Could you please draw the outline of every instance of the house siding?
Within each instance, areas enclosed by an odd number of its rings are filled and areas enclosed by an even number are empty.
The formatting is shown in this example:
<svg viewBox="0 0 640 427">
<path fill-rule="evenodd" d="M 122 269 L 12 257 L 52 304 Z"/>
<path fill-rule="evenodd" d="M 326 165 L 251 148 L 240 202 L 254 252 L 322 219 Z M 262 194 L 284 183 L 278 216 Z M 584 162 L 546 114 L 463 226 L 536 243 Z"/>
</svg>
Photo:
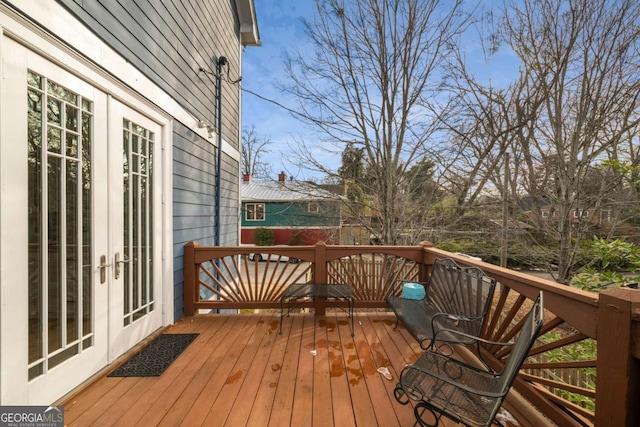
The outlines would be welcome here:
<svg viewBox="0 0 640 427">
<path fill-rule="evenodd" d="M 174 296 L 174 314 L 176 319 L 183 316 L 184 256 L 184 245 L 193 240 L 202 245 L 215 245 L 215 200 L 217 152 L 216 148 L 179 123 L 174 123 L 173 165 L 174 173 L 173 188 Z M 239 184 L 237 173 L 239 166 L 237 161 L 223 153 L 221 183 L 221 202 L 220 241 L 221 245 L 238 245 Z"/>
<path fill-rule="evenodd" d="M 254 234 L 255 228 L 262 227 L 270 228 L 275 232 L 275 244 L 289 244 L 295 239 L 304 244 L 314 244 L 318 241 L 324 241 L 334 244 L 340 242 L 340 204 L 323 201 L 287 202 L 262 202 L 252 201 L 242 203 L 241 220 L 242 227 L 241 238 L 242 243 L 254 243 Z M 265 203 L 265 221 L 249 221 L 245 219 L 246 203 Z M 309 203 L 317 203 L 319 212 L 309 212 Z"/>
<path fill-rule="evenodd" d="M 57 0 L 97 35 L 168 94 L 179 102 L 182 107 L 195 117 L 215 126 L 215 87 L 211 75 L 197 71 L 202 68 L 215 72 L 215 62 L 220 55 L 228 58 L 229 76 L 233 79 L 240 76 L 240 50 L 237 44 L 240 34 L 239 23 L 235 10 L 235 1 L 199 0 L 166 0 L 161 2 L 145 0 L 96 1 L 68 0 Z M 237 150 L 239 146 L 239 117 L 240 93 L 237 86 L 224 82 L 223 87 L 223 139 Z M 218 22 L 232 22 L 232 25 L 214 25 Z"/>
<path fill-rule="evenodd" d="M 243 227 L 340 227 L 340 206 L 336 203 L 310 201 L 312 202 L 262 202 L 252 201 L 242 203 L 242 215 L 241 222 Z M 265 206 L 265 219 L 262 221 L 247 220 L 245 213 L 247 203 L 263 203 Z M 318 205 L 318 212 L 309 212 L 309 203 L 314 203 Z"/>
</svg>

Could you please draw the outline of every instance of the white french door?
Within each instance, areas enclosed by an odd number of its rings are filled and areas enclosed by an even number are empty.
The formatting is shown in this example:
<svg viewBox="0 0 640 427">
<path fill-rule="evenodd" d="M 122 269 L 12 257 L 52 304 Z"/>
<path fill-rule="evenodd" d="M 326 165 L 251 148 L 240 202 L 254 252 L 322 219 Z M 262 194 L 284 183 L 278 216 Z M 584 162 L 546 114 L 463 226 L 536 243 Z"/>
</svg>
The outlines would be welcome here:
<svg viewBox="0 0 640 427">
<path fill-rule="evenodd" d="M 113 269 L 110 291 L 111 306 L 110 325 L 110 358 L 114 359 L 133 346 L 160 326 L 162 322 L 160 279 L 161 275 L 160 244 L 162 238 L 158 218 L 161 213 L 160 177 L 161 173 L 158 150 L 162 129 L 158 124 L 132 109 L 111 98 L 109 106 L 109 132 L 110 136 L 109 155 L 109 221 L 111 232 L 111 249 Z"/>
<path fill-rule="evenodd" d="M 103 368 L 156 329 L 162 325 L 162 270 L 161 265 L 162 217 L 161 206 L 162 162 L 158 143 L 162 135 L 162 127 L 88 83 L 6 37 L 2 43 L 3 64 L 0 165 L 2 169 L 0 209 L 2 311 L 0 317 L 2 347 L 0 404 L 50 404 Z"/>
</svg>

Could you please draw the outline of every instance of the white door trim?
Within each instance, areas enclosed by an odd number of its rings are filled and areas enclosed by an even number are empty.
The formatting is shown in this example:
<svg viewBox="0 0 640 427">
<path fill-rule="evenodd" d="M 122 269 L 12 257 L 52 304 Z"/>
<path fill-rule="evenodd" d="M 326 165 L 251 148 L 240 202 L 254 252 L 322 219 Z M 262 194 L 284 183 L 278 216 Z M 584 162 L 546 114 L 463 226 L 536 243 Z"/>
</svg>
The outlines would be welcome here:
<svg viewBox="0 0 640 427">
<path fill-rule="evenodd" d="M 15 268 L 24 262 L 24 254 L 28 253 L 27 241 L 23 227 L 16 226 L 27 219 L 27 190 L 10 184 L 17 179 L 27 182 L 26 165 L 26 108 L 16 108 L 11 102 L 17 99 L 20 105 L 24 105 L 26 90 L 26 73 L 24 77 L 24 85 L 11 85 L 4 81 L 8 61 L 6 56 L 12 53 L 5 49 L 7 37 L 48 61 L 53 63 L 96 89 L 110 94 L 135 110 L 142 111 L 162 127 L 157 160 L 163 164 L 161 180 L 162 208 L 157 214 L 157 223 L 162 225 L 161 241 L 156 242 L 161 253 L 161 277 L 156 278 L 161 284 L 161 295 L 157 300 L 162 312 L 162 325 L 173 323 L 173 245 L 172 222 L 172 143 L 173 119 L 134 92 L 111 82 L 112 78 L 86 63 L 78 55 L 72 55 L 12 22 L 12 29 L 28 36 L 29 42 L 16 36 L 15 32 L 5 32 L 2 25 L 8 21 L 0 6 L 0 81 L 0 120 L 4 123 L 24 123 L 24 126 L 3 126 L 0 130 L 0 333 L 0 404 L 51 404 L 49 398 L 30 392 L 27 370 L 28 351 L 25 342 L 28 336 L 28 292 L 27 287 L 20 285 L 28 283 L 27 268 Z M 23 151 L 25 162 L 16 162 L 7 154 L 9 149 L 16 150 L 15 141 L 25 141 L 24 146 L 16 149 Z M 95 372 L 103 366 L 89 368 Z"/>
</svg>

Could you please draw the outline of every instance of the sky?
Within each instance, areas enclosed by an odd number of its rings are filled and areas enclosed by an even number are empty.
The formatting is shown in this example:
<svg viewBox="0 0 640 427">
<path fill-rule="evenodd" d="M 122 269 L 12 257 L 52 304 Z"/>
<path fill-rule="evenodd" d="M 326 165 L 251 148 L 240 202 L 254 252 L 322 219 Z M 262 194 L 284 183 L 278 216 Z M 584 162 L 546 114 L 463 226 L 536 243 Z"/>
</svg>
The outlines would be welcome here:
<svg viewBox="0 0 640 427">
<path fill-rule="evenodd" d="M 307 42 L 302 23 L 303 17 L 312 21 L 314 12 L 314 0 L 254 0 L 262 47 L 247 47 L 243 54 L 242 87 L 263 97 L 277 102 L 289 108 L 295 109 L 295 100 L 280 91 L 277 86 L 277 82 L 286 82 L 284 62 L 285 53 L 294 48 L 311 53 L 311 47 L 304 47 Z M 308 179 L 321 180 L 322 176 L 307 169 L 292 154 L 292 148 L 300 138 L 313 145 L 312 132 L 293 117 L 291 113 L 271 102 L 266 101 L 250 93 L 242 92 L 242 116 L 243 128 L 255 127 L 256 136 L 260 140 L 267 139 L 271 141 L 270 152 L 264 159 L 270 163 L 274 180 L 281 170 L 299 180 Z M 473 63 L 477 74 L 486 80 L 491 79 L 494 86 L 509 80 L 516 71 L 515 54 L 501 49 L 488 64 L 480 50 L 469 49 L 467 59 Z M 318 156 L 326 156 L 322 160 L 324 165 L 335 170 L 340 166 L 340 154 L 331 155 L 317 150 Z M 493 4 L 489 0 L 486 4 Z"/>
<path fill-rule="evenodd" d="M 254 0 L 262 47 L 247 47 L 243 54 L 242 87 L 256 93 L 263 97 L 276 101 L 290 108 L 295 108 L 295 101 L 279 91 L 276 83 L 285 81 L 284 53 L 294 46 L 304 47 L 305 37 L 302 22 L 303 17 L 312 19 L 314 8 L 314 0 Z M 265 158 L 270 162 L 274 180 L 277 176 L 281 170 L 297 179 L 317 178 L 292 157 L 289 147 L 306 134 L 301 124 L 286 110 L 272 103 L 259 98 L 247 92 L 242 93 L 242 116 L 243 128 L 254 126 L 258 140 L 267 139 L 273 142 L 270 146 L 271 153 Z M 331 161 L 340 162 L 339 158 Z"/>
</svg>

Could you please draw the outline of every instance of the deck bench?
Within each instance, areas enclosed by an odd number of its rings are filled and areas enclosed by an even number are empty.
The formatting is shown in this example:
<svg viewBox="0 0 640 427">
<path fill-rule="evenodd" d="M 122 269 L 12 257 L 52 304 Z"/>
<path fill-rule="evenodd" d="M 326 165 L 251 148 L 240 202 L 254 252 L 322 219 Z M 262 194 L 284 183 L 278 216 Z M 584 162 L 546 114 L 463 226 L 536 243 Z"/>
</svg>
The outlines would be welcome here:
<svg viewBox="0 0 640 427">
<path fill-rule="evenodd" d="M 437 341 L 438 345 L 471 344 L 477 342 L 469 336 L 480 336 L 497 282 L 477 267 L 461 267 L 453 259 L 438 259 L 434 263 L 431 275 L 428 281 L 424 283 L 424 299 L 411 299 L 399 295 L 387 297 L 387 302 L 397 316 L 396 327 L 400 321 L 417 341 L 422 349 L 427 350 Z"/>
<path fill-rule="evenodd" d="M 514 342 L 494 342 L 475 337 L 480 341 L 492 346 L 509 346 L 510 350 L 505 357 L 503 368 L 500 372 L 481 369 L 454 358 L 450 358 L 437 351 L 428 350 L 423 353 L 414 364 L 406 366 L 402 371 L 394 391 L 394 396 L 399 404 L 406 405 L 413 399 L 416 425 L 425 426 L 438 426 L 442 416 L 467 426 L 491 426 L 506 396 L 528 355 L 544 323 L 543 295 L 541 291 L 523 322 Z"/>
</svg>

